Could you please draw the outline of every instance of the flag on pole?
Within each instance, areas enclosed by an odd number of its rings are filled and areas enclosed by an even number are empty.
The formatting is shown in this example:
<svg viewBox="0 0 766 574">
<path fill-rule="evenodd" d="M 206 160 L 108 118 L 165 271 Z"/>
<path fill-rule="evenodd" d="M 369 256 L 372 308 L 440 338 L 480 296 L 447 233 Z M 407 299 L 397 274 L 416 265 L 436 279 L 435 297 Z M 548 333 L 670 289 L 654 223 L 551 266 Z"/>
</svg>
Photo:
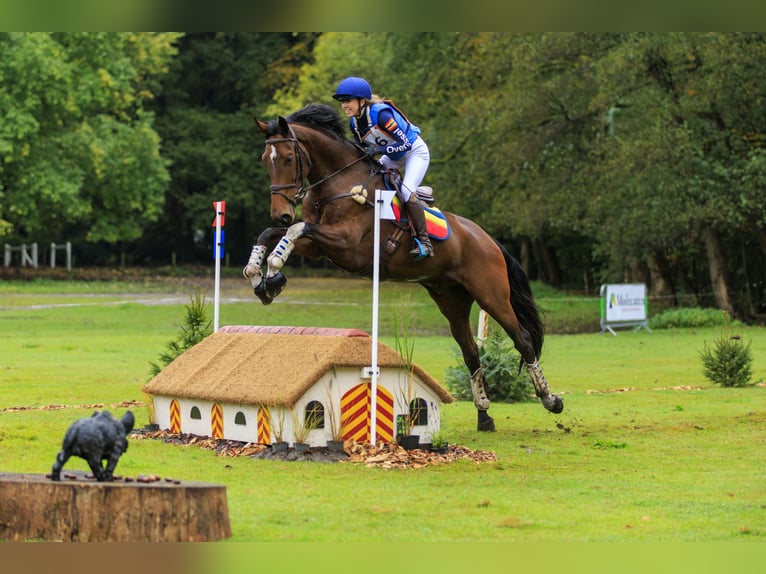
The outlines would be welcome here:
<svg viewBox="0 0 766 574">
<path fill-rule="evenodd" d="M 223 259 L 225 256 L 224 244 L 225 240 L 225 233 L 224 229 L 219 229 L 217 233 L 213 233 L 213 259 Z"/>
<path fill-rule="evenodd" d="M 226 201 L 217 201 L 213 203 L 216 214 L 214 221 L 213 219 L 212 227 L 216 227 L 220 220 L 220 227 L 224 227 L 225 223 Z"/>
<path fill-rule="evenodd" d="M 212 225 L 215 229 L 213 236 L 213 253 L 215 264 L 214 307 L 214 322 L 213 331 L 217 332 L 219 327 L 220 285 L 220 270 L 221 260 L 224 256 L 224 232 L 223 228 L 225 220 L 225 201 L 215 201 L 213 204 L 216 214 Z"/>
<path fill-rule="evenodd" d="M 375 192 L 379 192 L 380 210 L 380 220 L 395 220 L 397 219 L 392 203 L 396 194 L 395 190 L 380 189 Z"/>
</svg>

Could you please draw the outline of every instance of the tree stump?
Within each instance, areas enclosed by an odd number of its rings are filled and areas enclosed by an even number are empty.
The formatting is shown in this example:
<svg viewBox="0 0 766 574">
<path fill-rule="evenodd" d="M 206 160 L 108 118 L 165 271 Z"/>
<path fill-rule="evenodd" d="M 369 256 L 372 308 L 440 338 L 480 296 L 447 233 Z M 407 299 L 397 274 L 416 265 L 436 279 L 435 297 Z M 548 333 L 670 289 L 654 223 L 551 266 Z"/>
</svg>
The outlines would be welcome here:
<svg viewBox="0 0 766 574">
<path fill-rule="evenodd" d="M 0 540 L 14 541 L 31 540 L 84 542 L 176 542 L 220 540 L 231 536 L 225 486 L 198 482 L 184 482 L 156 477 L 140 477 L 136 479 L 117 479 L 111 482 L 99 482 L 82 472 L 65 472 L 58 483 L 43 475 L 0 473 Z"/>
</svg>

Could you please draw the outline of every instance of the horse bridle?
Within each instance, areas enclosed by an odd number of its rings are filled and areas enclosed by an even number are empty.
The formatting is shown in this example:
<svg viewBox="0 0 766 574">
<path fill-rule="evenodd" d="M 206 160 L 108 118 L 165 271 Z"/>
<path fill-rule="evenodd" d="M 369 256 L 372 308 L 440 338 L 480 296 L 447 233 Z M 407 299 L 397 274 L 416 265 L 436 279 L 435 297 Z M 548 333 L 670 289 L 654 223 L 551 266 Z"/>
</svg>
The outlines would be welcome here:
<svg viewBox="0 0 766 574">
<path fill-rule="evenodd" d="M 289 126 L 290 136 L 266 140 L 268 144 L 272 144 L 290 142 L 294 144 L 295 155 L 297 159 L 297 164 L 295 177 L 293 183 L 287 184 L 271 184 L 270 189 L 271 195 L 278 195 L 290 203 L 295 207 L 300 200 L 305 196 L 309 189 L 303 186 L 303 159 L 304 155 L 301 151 L 300 143 L 292 127 L 293 126 Z M 295 197 L 290 197 L 283 193 L 282 190 L 296 187 L 297 191 Z M 311 162 L 308 154 L 304 154 L 310 170 L 311 166 Z"/>
<path fill-rule="evenodd" d="M 365 155 L 360 156 L 344 166 L 310 185 L 306 186 L 303 185 L 304 176 L 303 171 L 303 165 L 304 157 L 310 171 L 312 165 L 308 154 L 302 152 L 299 141 L 292 126 L 288 125 L 290 134 L 286 137 L 276 138 L 267 140 L 268 144 L 291 142 L 294 144 L 295 154 L 297 158 L 296 174 L 293 183 L 285 184 L 274 184 L 270 185 L 270 191 L 271 195 L 278 195 L 287 201 L 295 207 L 306 195 L 311 189 L 329 180 L 360 161 L 366 159 Z M 290 188 L 296 188 L 298 193 L 293 197 L 289 197 L 281 191 Z M 341 194 L 345 196 L 350 194 Z"/>
</svg>

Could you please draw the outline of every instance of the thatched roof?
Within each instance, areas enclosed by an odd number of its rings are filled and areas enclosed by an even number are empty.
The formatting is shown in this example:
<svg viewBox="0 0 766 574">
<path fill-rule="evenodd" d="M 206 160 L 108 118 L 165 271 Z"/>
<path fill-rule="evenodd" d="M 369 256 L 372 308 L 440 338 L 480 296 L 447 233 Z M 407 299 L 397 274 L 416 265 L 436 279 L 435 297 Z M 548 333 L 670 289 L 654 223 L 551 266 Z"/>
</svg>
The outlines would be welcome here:
<svg viewBox="0 0 766 574">
<path fill-rule="evenodd" d="M 366 367 L 371 365 L 371 337 L 360 331 L 285 327 L 227 327 L 221 329 L 178 357 L 142 388 L 148 394 L 240 404 L 284 405 L 290 407 L 328 371 L 335 367 Z M 399 368 L 405 362 L 397 352 L 383 343 L 378 344 L 378 364 L 380 368 Z M 453 397 L 420 367 L 413 364 L 414 373 L 445 402 L 452 402 Z"/>
</svg>

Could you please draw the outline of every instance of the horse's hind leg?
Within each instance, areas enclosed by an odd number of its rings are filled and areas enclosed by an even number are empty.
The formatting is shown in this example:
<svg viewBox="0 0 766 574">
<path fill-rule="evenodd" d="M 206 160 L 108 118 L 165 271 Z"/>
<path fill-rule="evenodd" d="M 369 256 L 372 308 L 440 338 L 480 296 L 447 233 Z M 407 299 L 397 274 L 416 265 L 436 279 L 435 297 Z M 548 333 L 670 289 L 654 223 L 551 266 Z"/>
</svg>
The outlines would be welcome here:
<svg viewBox="0 0 766 574">
<path fill-rule="evenodd" d="M 516 349 L 520 354 L 526 366 L 537 395 L 546 409 L 554 413 L 560 413 L 563 409 L 563 402 L 561 398 L 551 393 L 538 361 L 538 354 L 533 338 L 528 330 L 522 326 L 511 302 L 510 288 L 504 288 L 500 285 L 494 285 L 491 296 L 484 290 L 477 291 L 477 300 L 482 308 L 492 317 L 496 320 L 513 341 Z"/>
<path fill-rule="evenodd" d="M 495 431 L 494 419 L 487 413 L 490 405 L 486 383 L 482 371 L 478 347 L 473 336 L 470 323 L 470 311 L 474 301 L 473 297 L 460 285 L 454 285 L 447 288 L 424 285 L 431 297 L 436 303 L 442 313 L 449 321 L 451 334 L 460 347 L 464 362 L 471 375 L 471 387 L 474 403 L 477 409 L 477 431 Z"/>
</svg>

